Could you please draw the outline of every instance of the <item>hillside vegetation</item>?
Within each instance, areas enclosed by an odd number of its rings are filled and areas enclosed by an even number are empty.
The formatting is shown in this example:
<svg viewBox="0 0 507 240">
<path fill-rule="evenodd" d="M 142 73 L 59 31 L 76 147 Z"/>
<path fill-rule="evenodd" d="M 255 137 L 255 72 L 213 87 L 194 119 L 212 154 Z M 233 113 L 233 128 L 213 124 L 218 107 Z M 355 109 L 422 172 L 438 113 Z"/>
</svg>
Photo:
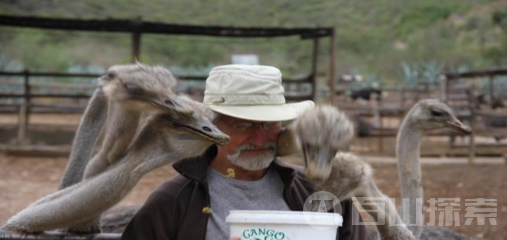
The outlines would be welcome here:
<svg viewBox="0 0 507 240">
<path fill-rule="evenodd" d="M 337 32 L 337 65 L 339 74 L 362 74 L 367 80 L 390 84 L 432 78 L 437 72 L 507 66 L 507 1 L 473 0 L 353 0 L 334 0 L 312 1 L 291 0 L 271 1 L 267 0 L 245 1 L 223 0 L 104 0 L 100 1 L 34 0 L 5 0 L 0 2 L 0 14 L 9 15 L 94 19 L 116 18 L 129 20 L 141 16 L 143 20 L 181 24 L 276 27 L 335 27 Z M 18 70 L 25 69 L 47 71 L 100 71 L 113 64 L 130 62 L 130 38 L 129 34 L 55 31 L 6 27 L 0 27 L 0 69 Z M 230 63 L 230 54 L 258 53 L 261 64 L 279 65 L 286 74 L 294 75 L 308 73 L 312 49 L 311 41 L 294 38 L 260 39 L 242 39 L 156 35 L 142 35 L 141 61 L 153 64 L 161 64 L 181 69 L 205 71 L 214 65 Z M 328 44 L 326 38 L 321 45 L 321 78 L 327 74 L 327 56 Z"/>
</svg>

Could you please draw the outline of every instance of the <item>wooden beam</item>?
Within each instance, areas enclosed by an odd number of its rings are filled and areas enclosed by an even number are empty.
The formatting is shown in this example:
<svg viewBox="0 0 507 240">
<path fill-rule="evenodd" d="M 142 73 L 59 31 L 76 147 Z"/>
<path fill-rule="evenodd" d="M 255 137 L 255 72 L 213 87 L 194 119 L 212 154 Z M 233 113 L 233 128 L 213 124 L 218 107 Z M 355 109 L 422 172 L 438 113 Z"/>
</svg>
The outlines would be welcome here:
<svg viewBox="0 0 507 240">
<path fill-rule="evenodd" d="M 77 31 L 110 32 L 116 32 L 131 33 L 135 31 L 142 33 L 161 34 L 184 35 L 212 36 L 219 37 L 259 37 L 263 38 L 274 37 L 298 36 L 304 39 L 326 37 L 331 35 L 332 28 L 288 28 L 274 27 L 270 28 L 256 27 L 235 27 L 213 26 L 203 26 L 191 25 L 171 24 L 156 22 L 150 22 L 126 19 L 82 20 L 83 19 L 60 18 L 26 17 L 16 16 L 0 15 L 0 25 L 4 26 L 33 28 Z"/>
<path fill-rule="evenodd" d="M 57 78 L 64 77 L 81 77 L 85 78 L 87 77 L 92 78 L 96 78 L 102 75 L 98 74 L 78 73 L 71 73 L 51 72 L 28 72 L 29 76 L 34 77 L 53 77 Z M 25 76 L 25 71 L 18 72 L 8 71 L 0 71 L 0 76 Z"/>
<path fill-rule="evenodd" d="M 335 31 L 336 30 L 332 29 L 330 39 L 330 50 L 329 48 L 330 53 L 330 57 L 329 61 L 330 67 L 329 65 L 330 70 L 329 83 L 330 94 L 329 99 L 329 103 L 332 104 L 334 103 L 335 87 L 335 74 L 336 69 L 335 64 L 336 46 L 335 39 Z"/>
<path fill-rule="evenodd" d="M 80 235 L 68 234 L 61 232 L 45 232 L 41 234 L 23 234 L 12 232 L 0 231 L 0 240 L 56 240 L 54 239 L 63 240 L 116 240 L 121 238 L 121 234 L 106 233 L 96 234 L 86 234 Z"/>
<path fill-rule="evenodd" d="M 25 98 L 23 99 L 32 98 L 66 98 L 77 99 L 88 98 L 92 96 L 88 94 L 31 94 L 30 92 L 28 96 L 26 96 L 26 93 L 18 94 L 20 93 L 0 93 L 0 98 Z"/>
<path fill-rule="evenodd" d="M 141 31 L 142 23 L 142 17 L 137 17 L 136 19 L 132 20 L 132 26 L 133 24 L 134 28 L 132 31 L 132 62 L 134 63 L 138 61 L 141 61 L 140 57 L 141 37 L 142 29 Z"/>
<path fill-rule="evenodd" d="M 140 56 L 140 51 L 141 33 L 139 32 L 133 32 L 132 35 L 132 62 L 134 63 L 137 61 L 141 61 Z"/>
<path fill-rule="evenodd" d="M 491 101 L 490 100 L 491 108 L 493 108 L 495 104 L 496 99 L 495 101 L 494 90 L 494 76 L 489 76 L 489 93 Z"/>
<path fill-rule="evenodd" d="M 502 75 L 507 75 L 507 68 L 502 68 L 498 69 L 493 69 L 475 70 L 466 72 L 456 73 L 444 73 L 445 77 L 450 81 L 455 80 L 462 78 L 471 78 L 484 77 L 488 77 Z"/>
<path fill-rule="evenodd" d="M 312 65 L 311 74 L 312 80 L 312 84 L 311 97 L 314 102 L 316 99 L 317 80 L 318 68 L 319 45 L 319 39 L 317 38 L 316 37 L 313 41 L 313 48 Z"/>
<path fill-rule="evenodd" d="M 29 123 L 29 112 L 30 106 L 29 108 L 30 100 L 30 92 L 29 77 L 29 73 L 26 69 L 25 71 L 24 80 L 24 87 L 23 102 L 20 107 L 19 110 L 18 123 L 18 127 L 17 144 L 20 145 L 24 144 L 26 139 L 26 133 Z"/>
</svg>

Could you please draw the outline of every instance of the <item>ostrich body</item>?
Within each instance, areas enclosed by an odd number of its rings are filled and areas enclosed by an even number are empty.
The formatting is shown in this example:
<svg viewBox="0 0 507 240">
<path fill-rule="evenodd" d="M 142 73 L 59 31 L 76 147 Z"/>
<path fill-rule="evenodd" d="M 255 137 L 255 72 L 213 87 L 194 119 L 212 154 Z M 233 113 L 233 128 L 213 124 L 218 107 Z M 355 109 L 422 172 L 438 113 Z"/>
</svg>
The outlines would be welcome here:
<svg viewBox="0 0 507 240">
<path fill-rule="evenodd" d="M 63 189 L 102 172 L 122 157 L 131 143 L 145 115 L 149 114 L 169 112 L 175 115 L 181 113 L 188 113 L 191 109 L 184 109 L 173 90 L 177 83 L 173 75 L 165 68 L 158 66 L 151 66 L 138 63 L 134 64 L 111 66 L 105 75 L 99 78 L 99 85 L 87 107 L 78 127 L 67 166 L 63 176 L 59 189 Z M 99 218 L 69 230 L 73 232 L 80 232 L 85 231 L 100 232 Z M 104 137 L 98 152 L 91 159 L 91 155 L 101 132 Z"/>
<path fill-rule="evenodd" d="M 73 228 L 89 222 L 99 217 L 101 213 L 114 205 L 124 198 L 144 175 L 154 169 L 178 160 L 200 155 L 210 146 L 214 143 L 221 144 L 226 144 L 229 138 L 214 126 L 209 119 L 212 113 L 203 105 L 186 98 L 181 99 L 194 107 L 195 111 L 190 115 L 158 114 L 149 118 L 127 151 L 125 156 L 104 172 L 67 188 L 60 190 L 37 201 L 24 210 L 9 219 L 3 229 L 26 232 L 37 232 L 60 228 Z"/>
<path fill-rule="evenodd" d="M 176 84 L 176 80 L 170 72 L 161 67 L 152 67 L 138 63 L 130 65 L 120 65 L 111 67 L 106 75 L 100 78 L 100 84 L 88 105 L 77 132 L 67 167 L 59 190 L 37 201 L 10 219 L 4 229 L 28 232 L 35 232 L 58 228 L 70 228 L 69 232 L 100 232 L 99 224 L 100 214 L 119 201 L 130 191 L 144 174 L 158 167 L 180 159 L 201 154 L 208 146 L 214 143 L 223 144 L 228 141 L 228 137 L 217 129 L 209 120 L 214 118 L 213 112 L 205 106 L 186 97 L 175 95 L 172 89 Z M 98 153 L 87 163 L 101 131 L 105 137 Z M 84 173 L 84 180 L 80 182 Z"/>
<path fill-rule="evenodd" d="M 292 124 L 291 128 L 296 136 L 303 152 L 306 167 L 305 174 L 314 185 L 316 190 L 330 192 L 337 196 L 340 201 L 353 197 L 360 198 L 376 198 L 374 202 L 358 201 L 365 210 L 372 210 L 368 213 L 379 223 L 376 227 L 383 239 L 396 240 L 415 240 L 414 236 L 402 222 L 393 203 L 377 187 L 373 180 L 373 172 L 369 164 L 352 154 L 348 153 L 337 152 L 348 144 L 353 135 L 353 125 L 345 115 L 332 106 L 320 106 L 305 112 Z"/>
<path fill-rule="evenodd" d="M 110 68 L 105 75 L 99 78 L 99 85 L 87 106 L 79 125 L 73 144 L 67 167 L 64 173 L 59 189 L 63 189 L 79 182 L 84 178 L 93 176 L 101 172 L 111 165 L 123 155 L 134 137 L 143 113 L 148 112 L 166 112 L 187 111 L 183 109 L 173 90 L 176 85 L 176 80 L 172 74 L 164 68 L 158 66 L 152 67 L 139 63 L 126 65 L 117 65 Z M 91 159 L 91 155 L 102 130 L 104 139 L 98 153 Z"/>
<path fill-rule="evenodd" d="M 402 191 L 402 198 L 410 198 L 410 223 L 416 222 L 421 224 L 408 229 L 401 219 L 394 205 L 387 196 L 383 195 L 374 183 L 371 166 L 354 155 L 346 153 L 338 153 L 334 159 L 334 155 L 352 136 L 352 128 L 349 120 L 342 113 L 330 106 L 315 108 L 304 113 L 292 126 L 295 136 L 298 140 L 303 152 L 306 166 L 306 175 L 314 184 L 317 190 L 327 191 L 333 193 L 341 200 L 352 197 L 361 198 L 369 198 L 373 197 L 381 202 L 366 203 L 358 201 L 365 210 L 374 210 L 369 212 L 376 221 L 384 224 L 376 226 L 381 239 L 401 239 L 406 240 L 419 239 L 421 235 L 423 218 L 415 220 L 417 209 L 422 209 L 422 205 L 416 206 L 422 203 L 421 173 L 419 159 L 419 150 L 424 131 L 443 128 L 450 128 L 465 133 L 470 133 L 470 128 L 462 124 L 455 116 L 449 107 L 437 100 L 428 99 L 420 101 L 409 111 L 402 124 L 397 139 L 397 146 L 398 167 Z M 439 236 L 434 228 L 425 228 L 428 236 Z M 421 201 L 416 202 L 416 197 Z"/>
</svg>

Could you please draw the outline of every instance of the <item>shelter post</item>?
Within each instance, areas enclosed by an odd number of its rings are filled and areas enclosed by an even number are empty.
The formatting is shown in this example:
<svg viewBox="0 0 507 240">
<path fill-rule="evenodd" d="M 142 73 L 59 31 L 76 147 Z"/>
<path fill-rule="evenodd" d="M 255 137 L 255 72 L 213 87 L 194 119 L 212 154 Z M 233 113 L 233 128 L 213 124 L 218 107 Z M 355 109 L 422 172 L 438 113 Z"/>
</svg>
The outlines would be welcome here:
<svg viewBox="0 0 507 240">
<path fill-rule="evenodd" d="M 317 78 L 318 66 L 317 66 L 319 51 L 319 38 L 314 38 L 313 41 L 313 48 L 312 65 L 311 74 L 313 87 L 312 88 L 311 96 L 312 100 L 316 101 L 315 97 L 316 97 L 317 82 Z"/>
<path fill-rule="evenodd" d="M 335 29 L 333 28 L 331 29 L 330 40 L 330 60 L 329 58 L 330 70 L 329 83 L 330 95 L 329 100 L 330 104 L 334 104 L 335 86 L 335 58 L 336 52 L 335 33 Z"/>
<path fill-rule="evenodd" d="M 24 90 L 23 101 L 20 106 L 19 110 L 18 123 L 18 130 L 17 141 L 18 145 L 22 145 L 25 141 L 26 137 L 26 133 L 28 125 L 29 120 L 30 98 L 30 89 L 29 76 L 30 74 L 28 70 L 23 71 L 24 79 Z"/>
<path fill-rule="evenodd" d="M 490 100 L 491 108 L 495 108 L 494 107 L 496 100 L 494 94 L 494 77 L 496 76 L 492 75 L 490 76 L 489 77 L 489 93 L 491 101 Z"/>
<path fill-rule="evenodd" d="M 134 26 L 134 30 L 132 32 L 132 62 L 140 61 L 140 54 L 141 34 L 141 29 L 140 29 L 143 23 L 141 17 L 139 17 L 133 20 L 132 21 L 132 25 Z"/>
<path fill-rule="evenodd" d="M 132 62 L 140 61 L 140 56 L 139 58 L 140 53 L 140 49 L 141 33 L 137 31 L 136 31 L 132 33 Z"/>
</svg>

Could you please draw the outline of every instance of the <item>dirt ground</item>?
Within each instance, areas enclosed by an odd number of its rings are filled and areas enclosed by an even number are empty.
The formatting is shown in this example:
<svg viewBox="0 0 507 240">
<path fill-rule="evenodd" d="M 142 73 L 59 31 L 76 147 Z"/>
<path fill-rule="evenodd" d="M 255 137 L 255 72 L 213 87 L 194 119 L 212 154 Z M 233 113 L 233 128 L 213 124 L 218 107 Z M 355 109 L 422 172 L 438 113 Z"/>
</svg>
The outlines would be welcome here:
<svg viewBox="0 0 507 240">
<path fill-rule="evenodd" d="M 459 214 L 461 226 L 448 227 L 478 239 L 507 239 L 507 197 L 507 168 L 501 160 L 479 163 L 474 166 L 469 166 L 462 161 L 446 161 L 440 162 L 436 159 L 423 164 L 423 181 L 426 198 L 460 198 Z M 9 217 L 22 209 L 35 200 L 54 191 L 57 187 L 66 163 L 67 158 L 26 158 L 7 156 L 0 156 L 0 225 L 4 223 Z M 151 192 L 158 186 L 176 173 L 171 166 L 165 166 L 146 175 L 127 198 L 122 201 L 119 205 L 127 205 L 142 204 Z M 466 218 L 465 199 L 478 199 L 476 198 L 497 199 L 497 226 L 492 225 L 487 220 L 484 226 L 478 226 L 476 220 L 469 226 L 464 226 Z M 384 158 L 380 161 L 366 156 L 365 159 L 371 162 L 375 170 L 376 181 L 381 189 L 388 196 L 397 198 L 396 202 L 399 206 L 399 186 L 395 163 L 393 158 Z M 288 159 L 288 161 L 298 163 L 293 159 Z"/>
</svg>

